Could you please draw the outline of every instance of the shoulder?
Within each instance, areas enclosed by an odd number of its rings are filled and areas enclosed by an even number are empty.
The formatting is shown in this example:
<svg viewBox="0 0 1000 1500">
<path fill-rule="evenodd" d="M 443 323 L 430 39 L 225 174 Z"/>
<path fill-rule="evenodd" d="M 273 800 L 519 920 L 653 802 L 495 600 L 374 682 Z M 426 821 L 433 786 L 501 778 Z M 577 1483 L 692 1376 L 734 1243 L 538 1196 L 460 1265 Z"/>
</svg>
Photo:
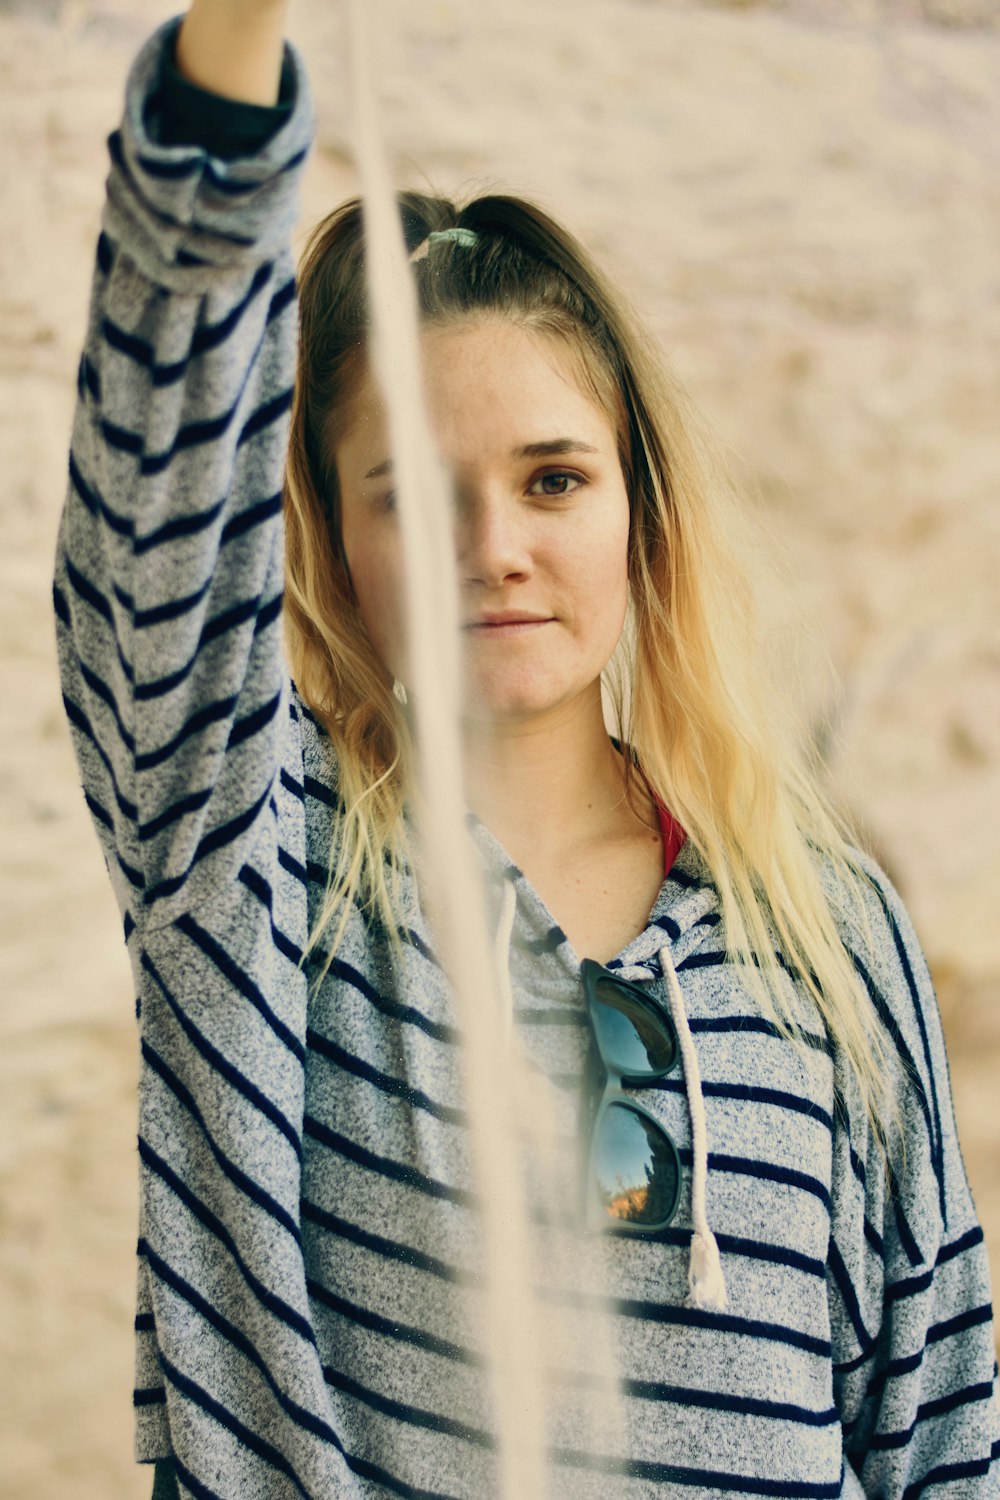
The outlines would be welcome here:
<svg viewBox="0 0 1000 1500">
<path fill-rule="evenodd" d="M 927 961 L 902 898 L 885 871 L 867 854 L 852 848 L 845 863 L 823 857 L 819 865 L 820 879 L 847 954 L 884 1027 L 893 1035 L 897 1032 L 912 1044 L 920 1040 L 923 1051 L 928 1020 L 937 1021 L 937 1007 Z"/>
</svg>

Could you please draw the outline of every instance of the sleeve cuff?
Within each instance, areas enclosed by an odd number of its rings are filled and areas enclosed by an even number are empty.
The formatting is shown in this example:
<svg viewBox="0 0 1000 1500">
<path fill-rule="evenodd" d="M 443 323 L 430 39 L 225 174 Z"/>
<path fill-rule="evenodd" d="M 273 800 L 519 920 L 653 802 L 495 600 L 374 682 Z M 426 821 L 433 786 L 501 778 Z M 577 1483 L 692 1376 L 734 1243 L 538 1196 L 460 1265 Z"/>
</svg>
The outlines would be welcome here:
<svg viewBox="0 0 1000 1500">
<path fill-rule="evenodd" d="M 151 136 L 164 146 L 197 146 L 220 160 L 228 161 L 255 154 L 272 139 L 293 114 L 296 97 L 296 75 L 290 54 L 286 48 L 282 67 L 279 97 L 276 106 L 266 107 L 232 100 L 203 89 L 183 76 L 176 66 L 176 47 L 179 25 L 175 23 L 164 39 L 158 84 L 146 105 L 145 122 Z"/>
<path fill-rule="evenodd" d="M 171 61 L 179 22 L 176 18 L 157 30 L 140 51 L 129 74 L 122 125 L 108 140 L 111 164 L 103 224 L 106 233 L 151 280 L 166 288 L 200 294 L 216 283 L 220 274 L 240 274 L 287 252 L 299 212 L 299 180 L 314 134 L 314 108 L 307 73 L 297 50 L 286 42 L 280 102 L 272 109 L 238 103 L 202 90 L 177 75 Z M 172 70 L 186 102 L 178 109 L 170 75 Z M 225 147 L 240 147 L 238 154 L 228 155 Z M 187 90 L 194 96 L 188 109 Z"/>
</svg>

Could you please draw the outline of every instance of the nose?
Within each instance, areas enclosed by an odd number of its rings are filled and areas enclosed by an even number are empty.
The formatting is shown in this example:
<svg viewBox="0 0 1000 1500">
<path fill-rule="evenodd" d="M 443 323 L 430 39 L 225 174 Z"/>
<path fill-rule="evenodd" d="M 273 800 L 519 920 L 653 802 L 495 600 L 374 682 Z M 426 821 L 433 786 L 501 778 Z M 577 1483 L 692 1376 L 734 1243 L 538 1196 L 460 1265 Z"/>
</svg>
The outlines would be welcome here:
<svg viewBox="0 0 1000 1500">
<path fill-rule="evenodd" d="M 471 493 L 467 491 L 456 495 L 456 552 L 461 581 L 466 585 L 476 584 L 493 590 L 508 582 L 522 580 L 530 574 L 532 566 L 527 520 L 515 499 L 500 491 Z"/>
</svg>

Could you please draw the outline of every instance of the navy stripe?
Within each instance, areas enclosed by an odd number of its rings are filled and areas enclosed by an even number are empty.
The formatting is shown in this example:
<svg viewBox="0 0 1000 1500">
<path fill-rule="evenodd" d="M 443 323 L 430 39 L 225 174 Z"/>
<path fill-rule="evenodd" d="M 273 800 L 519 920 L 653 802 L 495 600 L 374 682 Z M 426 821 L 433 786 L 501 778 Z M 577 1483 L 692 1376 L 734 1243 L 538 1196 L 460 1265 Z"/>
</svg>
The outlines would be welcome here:
<svg viewBox="0 0 1000 1500">
<path fill-rule="evenodd" d="M 155 1322 L 153 1314 L 149 1311 L 144 1313 L 137 1313 L 134 1320 L 134 1328 L 136 1332 L 155 1332 Z"/>
<path fill-rule="evenodd" d="M 64 693 L 63 704 L 70 723 L 89 741 L 107 771 L 117 804 L 124 817 L 133 823 L 138 818 L 138 806 L 130 799 L 126 798 L 120 790 L 112 761 L 98 739 L 87 715 L 77 704 Z"/>
<path fill-rule="evenodd" d="M 261 405 L 250 417 L 240 432 L 237 442 L 238 449 L 255 436 L 278 420 L 291 409 L 294 389 L 290 387 L 268 402 Z"/>
<path fill-rule="evenodd" d="M 924 1119 L 928 1134 L 932 1161 L 941 1192 L 943 1192 L 942 1167 L 932 1115 L 924 1085 L 915 1061 L 889 1005 L 861 957 L 847 950 L 856 971 L 864 984 L 881 1023 L 896 1049 L 903 1071 L 911 1086 Z"/>
<path fill-rule="evenodd" d="M 68 602 L 57 582 L 53 582 L 52 593 L 54 609 L 58 619 L 67 629 L 71 628 L 72 621 Z"/>
<path fill-rule="evenodd" d="M 297 966 L 302 962 L 304 955 L 302 948 L 277 927 L 273 919 L 273 894 L 267 881 L 249 865 L 244 865 L 237 876 L 241 882 L 267 909 L 270 915 L 271 934 L 277 950 Z"/>
<path fill-rule="evenodd" d="M 738 1101 L 768 1104 L 802 1115 L 817 1122 L 829 1131 L 833 1131 L 833 1119 L 830 1113 L 814 1100 L 779 1090 L 751 1085 L 705 1081 L 701 1087 L 705 1097 L 729 1099 Z M 660 1091 L 675 1093 L 685 1093 L 686 1087 L 683 1080 L 670 1077 L 658 1080 L 651 1086 Z"/>
<path fill-rule="evenodd" d="M 235 721 L 229 735 L 228 748 L 231 749 L 251 738 L 267 726 L 276 717 L 283 691 L 279 688 L 272 698 L 242 718 Z"/>
<path fill-rule="evenodd" d="M 98 236 L 95 258 L 97 271 L 104 277 L 110 272 L 116 252 L 116 247 L 104 231 L 101 231 Z"/>
<path fill-rule="evenodd" d="M 872 1396 L 880 1392 L 888 1380 L 911 1374 L 920 1367 L 929 1346 L 974 1327 L 992 1323 L 992 1311 L 990 1305 L 986 1304 L 929 1327 L 926 1331 L 923 1344 L 920 1349 L 908 1355 L 898 1357 L 888 1362 L 885 1368 L 872 1376 L 868 1386 L 868 1395 Z M 859 1362 L 855 1361 L 844 1364 L 834 1364 L 834 1371 L 841 1374 L 853 1369 Z"/>
<path fill-rule="evenodd" d="M 254 361 L 250 360 L 244 383 L 231 407 L 217 417 L 203 419 L 180 428 L 170 447 L 157 453 L 145 453 L 143 434 L 132 432 L 105 419 L 100 422 L 102 435 L 110 448 L 138 457 L 140 472 L 143 476 L 163 473 L 178 454 L 215 441 L 226 434 L 240 410 L 246 383 L 254 368 Z M 248 418 L 235 441 L 237 448 L 257 433 L 265 429 L 283 416 L 291 407 L 292 389 L 288 390 L 260 405 Z"/>
<path fill-rule="evenodd" d="M 903 1492 L 902 1500 L 915 1500 L 927 1489 L 936 1485 L 960 1479 L 981 1477 L 989 1473 L 992 1461 L 998 1454 L 998 1445 L 994 1445 L 992 1457 L 979 1460 L 972 1460 L 941 1465 L 931 1470 L 920 1480 L 910 1484 Z"/>
<path fill-rule="evenodd" d="M 244 1445 L 288 1478 L 305 1500 L 314 1500 L 301 1482 L 292 1466 L 280 1451 L 262 1439 L 213 1398 L 197 1383 L 186 1376 L 160 1351 L 159 1358 L 165 1374 L 178 1392 L 228 1430 Z M 185 1478 L 185 1486 L 190 1487 L 190 1478 Z M 331 1440 L 337 1444 L 336 1439 L 331 1433 Z"/>
<path fill-rule="evenodd" d="M 325 805 L 334 808 L 342 807 L 342 803 L 336 792 L 322 782 L 307 774 L 303 778 L 303 787 L 305 795 L 321 802 Z"/>
<path fill-rule="evenodd" d="M 271 279 L 273 268 L 272 263 L 264 263 L 255 273 L 249 289 L 225 317 L 215 324 L 207 324 L 195 330 L 188 353 L 184 358 L 170 363 L 157 364 L 153 346 L 147 341 L 127 332 L 106 317 L 102 321 L 100 333 L 109 346 L 147 370 L 153 387 L 166 387 L 182 379 L 194 358 L 222 345 L 238 326 L 244 313 Z M 286 283 L 273 300 L 271 306 L 290 286 L 294 297 L 294 281 Z"/>
<path fill-rule="evenodd" d="M 534 956 L 542 956 L 556 952 L 567 940 L 565 935 L 561 928 L 553 925 L 543 937 L 526 941 L 522 940 L 517 943 L 518 950 Z"/>
<path fill-rule="evenodd" d="M 115 850 L 115 858 L 118 866 L 129 881 L 135 891 L 140 892 L 144 890 L 145 882 L 142 870 L 126 861 L 120 851 Z"/>
<path fill-rule="evenodd" d="M 832 1352 L 829 1340 L 763 1320 L 746 1319 L 731 1314 L 702 1309 L 691 1306 L 601 1296 L 559 1289 L 541 1288 L 537 1294 L 546 1300 L 646 1322 L 697 1328 L 727 1334 L 785 1344 L 828 1361 Z"/>
<path fill-rule="evenodd" d="M 215 1142 L 195 1099 L 187 1087 L 149 1043 L 144 1038 L 141 1045 L 142 1056 L 197 1124 L 212 1155 L 225 1175 L 247 1198 L 284 1228 L 297 1245 L 301 1247 L 301 1233 L 298 1225 L 292 1216 L 278 1201 L 237 1165 Z"/>
<path fill-rule="evenodd" d="M 346 1454 L 345 1458 L 349 1468 L 360 1477 L 369 1480 L 406 1500 L 459 1500 L 461 1499 L 442 1490 L 431 1491 L 411 1485 L 371 1462 L 354 1455 Z"/>
<path fill-rule="evenodd" d="M 111 625 L 113 632 L 115 629 L 115 622 L 111 604 L 102 592 L 77 569 L 68 555 L 64 555 L 64 559 L 68 581 L 77 595 Z"/>
<path fill-rule="evenodd" d="M 621 1389 L 625 1395 L 638 1399 L 671 1403 L 683 1406 L 792 1422 L 802 1426 L 821 1428 L 836 1425 L 840 1419 L 837 1409 L 833 1407 L 823 1411 L 816 1411 L 794 1404 L 728 1394 L 723 1392 L 698 1389 L 653 1382 L 624 1379 L 621 1383 Z"/>
<path fill-rule="evenodd" d="M 203 858 L 234 841 L 254 823 L 270 793 L 270 784 L 254 804 L 231 820 L 212 829 L 201 839 L 186 870 L 178 876 L 165 879 L 146 892 L 145 901 L 147 907 L 162 899 L 167 898 L 183 887 L 194 868 Z"/>
<path fill-rule="evenodd" d="M 253 179 L 246 181 L 220 174 L 216 169 L 211 158 L 205 162 L 204 176 L 211 181 L 215 190 L 224 195 L 235 196 L 251 195 L 269 186 L 271 178 L 260 180 Z M 293 170 L 304 160 L 307 153 L 304 149 L 296 153 L 283 164 L 273 170 L 273 175 L 277 177 Z"/>
<path fill-rule="evenodd" d="M 307 1033 L 307 1046 L 346 1072 L 370 1084 L 387 1096 L 402 1099 L 415 1109 L 419 1109 L 444 1122 L 459 1126 L 467 1125 L 467 1115 L 464 1110 L 438 1103 L 424 1093 L 374 1067 L 311 1028 Z"/>
<path fill-rule="evenodd" d="M 105 501 L 96 487 L 85 481 L 76 459 L 75 452 L 71 450 L 69 456 L 69 476 L 70 482 L 78 497 L 90 513 L 101 518 L 112 531 L 129 539 L 133 536 L 134 526 L 130 517 L 116 511 Z"/>
<path fill-rule="evenodd" d="M 452 1044 L 460 1042 L 460 1033 L 452 1026 L 429 1019 L 413 1007 L 402 1004 L 379 992 L 360 972 L 344 961 L 334 957 L 329 966 L 329 974 L 347 984 L 387 1017 L 414 1026 L 436 1041 Z M 326 961 L 316 950 L 316 963 Z"/>
<path fill-rule="evenodd" d="M 157 816 L 139 827 L 138 834 L 140 841 L 146 841 L 156 836 L 166 828 L 183 817 L 202 809 L 211 798 L 214 788 L 208 787 L 200 791 L 191 793 L 172 804 Z"/>
<path fill-rule="evenodd" d="M 121 740 L 130 755 L 135 753 L 135 739 L 124 723 L 115 695 L 109 685 L 96 673 L 89 668 L 81 659 L 79 663 L 81 675 L 85 683 L 90 689 L 109 709 Z"/>
<path fill-rule="evenodd" d="M 281 515 L 282 507 L 282 498 L 280 492 L 246 507 L 229 519 L 221 532 L 220 543 L 224 545 L 236 538 L 245 534 L 262 524 Z"/>
<path fill-rule="evenodd" d="M 172 1459 L 176 1478 L 183 1482 L 186 1489 L 190 1491 L 195 1500 L 224 1500 L 224 1498 L 204 1484 L 174 1455 Z"/>
<path fill-rule="evenodd" d="M 921 1274 L 887 1285 L 884 1292 L 884 1299 L 887 1304 L 905 1299 L 917 1295 L 929 1289 L 933 1283 L 935 1273 L 933 1269 L 929 1269 Z"/>
<path fill-rule="evenodd" d="M 863 1223 L 863 1231 L 866 1242 L 879 1259 L 884 1261 L 885 1255 L 885 1250 L 883 1238 L 865 1216 Z"/>
<path fill-rule="evenodd" d="M 992 1322 L 992 1309 L 989 1303 L 967 1309 L 951 1318 L 931 1326 L 927 1332 L 925 1345 L 930 1345 L 977 1326 Z"/>
<path fill-rule="evenodd" d="M 309 879 L 307 870 L 291 853 L 279 845 L 277 849 L 277 855 L 278 861 L 282 868 L 304 886 L 308 886 Z"/>
<path fill-rule="evenodd" d="M 870 1438 L 867 1447 L 867 1451 L 881 1451 L 905 1447 L 911 1440 L 917 1426 L 921 1423 L 968 1405 L 993 1399 L 993 1383 L 989 1381 L 966 1387 L 943 1397 L 923 1403 L 918 1407 L 913 1421 L 908 1428 L 887 1433 L 877 1433 Z"/>
<path fill-rule="evenodd" d="M 133 1393 L 133 1407 L 140 1408 L 155 1405 L 165 1405 L 166 1395 L 165 1388 L 161 1386 L 146 1388 L 134 1388 Z"/>
<path fill-rule="evenodd" d="M 186 223 L 154 205 L 138 184 L 127 161 L 120 130 L 114 130 L 107 139 L 108 152 L 112 162 L 128 183 L 132 196 L 144 204 L 145 210 L 168 228 L 201 237 L 216 239 L 222 243 L 240 249 L 251 249 L 255 242 L 253 238 L 221 230 L 194 222 Z M 151 176 L 163 175 L 163 162 L 137 155 L 137 163 Z"/>
<path fill-rule="evenodd" d="M 795 1480 L 777 1480 L 713 1470 L 636 1460 L 621 1460 L 595 1457 L 577 1450 L 554 1449 L 551 1455 L 559 1465 L 604 1473 L 613 1476 L 636 1479 L 655 1484 L 673 1484 L 692 1487 L 707 1492 L 717 1490 L 725 1492 L 773 1497 L 777 1500 L 837 1500 L 842 1493 L 841 1478 L 834 1483 L 821 1484 Z"/>
<path fill-rule="evenodd" d="M 300 1207 L 302 1219 L 316 1225 L 328 1233 L 357 1245 L 383 1258 L 407 1265 L 450 1284 L 481 1288 L 483 1283 L 481 1277 L 407 1245 L 373 1233 L 325 1209 L 303 1197 Z"/>
<path fill-rule="evenodd" d="M 222 514 L 229 500 L 229 496 L 225 496 L 205 509 L 185 515 L 174 516 L 151 532 L 134 538 L 133 548 L 136 556 L 141 556 L 169 542 L 185 537 L 195 536 L 211 528 Z"/>
<path fill-rule="evenodd" d="M 115 830 L 114 820 L 111 815 L 84 786 L 84 798 L 87 806 L 95 820 L 101 824 L 114 836 Z"/>
<path fill-rule="evenodd" d="M 199 1222 L 225 1247 L 247 1286 L 260 1304 L 284 1326 L 314 1348 L 315 1337 L 310 1320 L 272 1291 L 255 1275 L 242 1256 L 230 1231 L 224 1222 L 208 1208 L 140 1134 L 138 1138 L 139 1157 L 147 1170 L 160 1179 Z M 138 1253 L 147 1259 L 152 1253 L 147 1241 L 140 1237 Z"/>
<path fill-rule="evenodd" d="M 300 1160 L 302 1153 L 301 1141 L 295 1129 L 273 1102 L 237 1068 L 215 1048 L 189 1018 L 164 982 L 148 952 L 143 952 L 141 961 L 143 967 L 155 983 L 187 1036 L 198 1052 L 214 1069 L 288 1140 Z"/>
<path fill-rule="evenodd" d="M 984 1243 L 985 1236 L 981 1227 L 977 1224 L 952 1243 L 942 1246 L 937 1255 L 936 1264 L 940 1266 L 961 1254 Z"/>
<path fill-rule="evenodd" d="M 785 1042 L 791 1040 L 776 1024 L 760 1016 L 745 1015 L 726 1017 L 695 1017 L 690 1020 L 690 1029 L 693 1034 L 760 1034 Z M 828 1038 L 804 1031 L 795 1034 L 797 1041 L 813 1050 L 832 1055 L 832 1044 Z"/>
<path fill-rule="evenodd" d="M 212 574 L 193 592 L 183 596 L 171 598 L 164 602 L 147 608 L 134 610 L 133 615 L 133 624 L 135 629 L 145 629 L 179 618 L 195 609 L 205 598 L 212 584 Z"/>
<path fill-rule="evenodd" d="M 710 1170 L 725 1172 L 771 1182 L 803 1191 L 817 1198 L 829 1213 L 832 1205 L 829 1191 L 823 1183 L 809 1175 L 787 1167 L 754 1158 L 745 1158 L 709 1152 L 708 1165 Z M 678 1152 L 682 1163 L 690 1167 L 693 1156 L 689 1148 L 683 1148 Z"/>
<path fill-rule="evenodd" d="M 259 595 L 237 602 L 204 624 L 194 652 L 185 664 L 171 673 L 136 687 L 136 697 L 141 700 L 150 699 L 163 695 L 181 684 L 194 671 L 205 645 L 251 619 L 255 620 L 253 633 L 255 637 L 280 615 L 283 595 L 279 594 L 263 606 Z"/>
<path fill-rule="evenodd" d="M 227 698 L 208 703 L 189 717 L 169 741 L 153 750 L 148 751 L 136 757 L 135 768 L 137 772 L 150 770 L 166 762 L 190 738 L 212 724 L 227 719 L 231 715 L 239 700 L 239 694 L 234 694 Z"/>
<path fill-rule="evenodd" d="M 258 1370 L 277 1401 L 283 1413 L 299 1427 L 324 1442 L 332 1443 L 339 1452 L 343 1451 L 340 1441 L 328 1423 L 292 1399 L 281 1387 L 266 1361 L 246 1334 L 233 1323 L 224 1317 L 184 1278 L 146 1243 L 145 1258 L 153 1274 L 183 1300 L 235 1348 L 239 1350 Z"/>
<path fill-rule="evenodd" d="M 818 1279 L 825 1277 L 824 1262 L 787 1247 L 718 1232 L 716 1238 L 720 1251 L 791 1268 Z M 679 1235 L 679 1241 L 690 1246 L 691 1230 L 672 1231 Z M 665 1235 L 671 1231 L 663 1231 Z"/>
<path fill-rule="evenodd" d="M 478 1205 L 478 1196 L 468 1190 L 451 1186 L 425 1174 L 413 1167 L 368 1150 L 307 1114 L 303 1122 L 304 1134 L 350 1161 L 389 1180 L 398 1182 L 427 1196 L 471 1209 Z"/>
<path fill-rule="evenodd" d="M 283 766 L 280 772 L 280 781 L 282 786 L 300 801 L 304 802 L 305 798 L 305 793 L 303 784 L 295 780 Z"/>
<path fill-rule="evenodd" d="M 278 1039 L 301 1065 L 305 1060 L 305 1047 L 289 1027 L 274 1011 L 261 991 L 246 971 L 220 943 L 187 912 L 176 921 L 176 928 L 185 934 L 219 970 L 237 992 L 247 999 Z"/>
<path fill-rule="evenodd" d="M 78 401 L 82 404 L 86 399 L 88 392 L 96 405 L 100 403 L 101 395 L 100 381 L 96 370 L 85 351 L 81 356 L 78 363 L 76 381 L 76 386 Z"/>
<path fill-rule="evenodd" d="M 841 1302 L 849 1318 L 859 1345 L 860 1359 L 852 1360 L 852 1369 L 872 1355 L 878 1341 L 877 1336 L 870 1333 L 865 1326 L 857 1294 L 842 1256 L 832 1233 L 828 1247 L 828 1265 L 840 1296 Z"/>
<path fill-rule="evenodd" d="M 906 982 L 920 1038 L 930 1093 L 930 1099 L 934 1120 L 932 1135 L 933 1158 L 936 1164 L 939 1193 L 939 1205 L 943 1224 L 948 1225 L 944 1181 L 943 1137 L 940 1107 L 935 1081 L 935 1071 L 931 1056 L 930 1046 L 923 1005 L 905 944 L 884 888 L 876 881 L 869 877 L 879 897 Z"/>
<path fill-rule="evenodd" d="M 441 1338 L 424 1330 L 389 1320 L 338 1295 L 311 1278 L 307 1283 L 307 1289 L 311 1297 L 325 1308 L 355 1325 L 392 1340 L 404 1343 L 453 1362 L 479 1368 L 485 1366 L 485 1360 L 474 1350 Z"/>
<path fill-rule="evenodd" d="M 925 1258 L 911 1230 L 903 1208 L 901 1195 L 890 1167 L 889 1174 L 889 1188 L 892 1201 L 893 1215 L 900 1243 L 912 1266 L 917 1267 L 925 1264 Z"/>
<path fill-rule="evenodd" d="M 494 1436 L 484 1430 L 414 1405 L 398 1401 L 376 1392 L 328 1365 L 323 1365 L 324 1380 L 334 1388 L 352 1397 L 368 1408 L 401 1423 L 440 1433 L 492 1452 L 497 1445 Z"/>
</svg>

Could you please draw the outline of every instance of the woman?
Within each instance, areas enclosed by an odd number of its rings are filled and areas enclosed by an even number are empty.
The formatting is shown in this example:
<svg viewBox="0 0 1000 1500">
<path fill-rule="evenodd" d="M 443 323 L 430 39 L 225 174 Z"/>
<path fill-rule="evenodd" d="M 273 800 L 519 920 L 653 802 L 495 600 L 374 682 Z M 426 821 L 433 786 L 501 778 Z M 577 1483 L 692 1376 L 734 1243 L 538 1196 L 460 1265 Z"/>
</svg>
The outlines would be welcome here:
<svg viewBox="0 0 1000 1500">
<path fill-rule="evenodd" d="M 312 118 L 302 63 L 282 45 L 283 3 L 196 0 L 182 26 L 161 29 L 136 60 L 112 162 L 54 588 L 64 689 L 87 796 L 121 905 L 140 998 L 141 1080 L 137 1457 L 158 1464 L 158 1488 L 199 1496 L 491 1495 L 497 1486 L 489 1390 L 475 1333 L 480 1277 L 454 1008 L 423 911 L 407 833 L 406 649 L 398 608 L 401 568 L 384 413 L 366 355 L 360 212 L 348 204 L 316 231 L 301 277 L 301 361 L 295 370 L 296 297 L 287 243 Z M 623 1385 L 619 1446 L 586 1429 L 588 1369 L 562 1368 L 553 1379 L 550 1493 L 561 1496 L 996 1494 L 1000 1447 L 986 1260 L 955 1137 L 939 1022 L 925 966 L 904 912 L 880 873 L 848 848 L 809 777 L 778 745 L 747 644 L 743 587 L 727 546 L 732 519 L 703 470 L 689 421 L 616 299 L 567 234 L 525 203 L 488 197 L 464 208 L 410 195 L 401 204 L 425 326 L 423 351 L 431 424 L 454 483 L 466 688 L 466 793 L 500 931 L 520 1044 L 548 1081 L 562 1127 L 592 1142 L 589 1205 L 624 1229 L 602 1241 L 601 1277 L 567 1284 L 563 1219 L 538 1225 L 543 1297 L 586 1319 L 605 1312 Z M 619 1104 L 645 1143 L 650 1193 L 600 1193 L 612 1086 L 622 1073 L 609 1022 L 645 1016 L 663 1053 Z M 621 670 L 620 744 L 607 738 L 601 674 Z M 283 491 L 291 676 L 281 652 Z"/>
</svg>

